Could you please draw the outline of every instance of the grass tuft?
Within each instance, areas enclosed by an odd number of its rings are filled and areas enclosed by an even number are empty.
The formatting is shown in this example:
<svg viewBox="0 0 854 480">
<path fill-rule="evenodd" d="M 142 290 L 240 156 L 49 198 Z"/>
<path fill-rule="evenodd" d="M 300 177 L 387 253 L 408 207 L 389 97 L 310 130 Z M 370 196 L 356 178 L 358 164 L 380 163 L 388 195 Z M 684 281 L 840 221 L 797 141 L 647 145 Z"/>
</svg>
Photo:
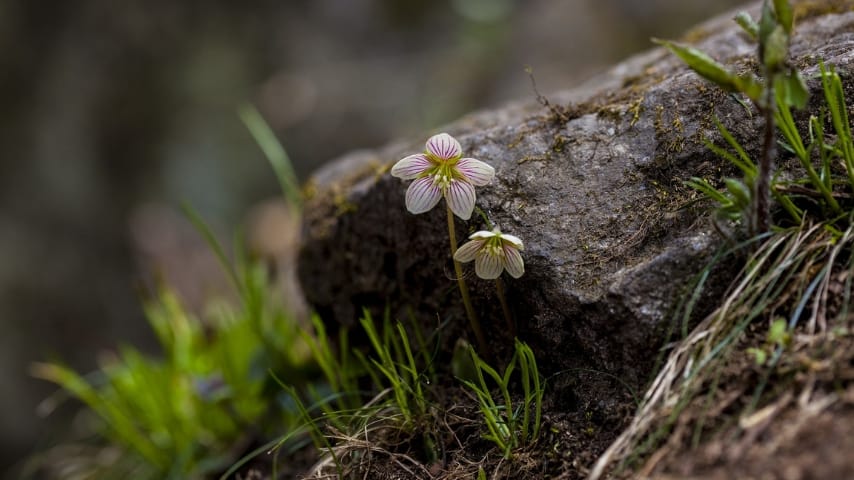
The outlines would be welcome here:
<svg viewBox="0 0 854 480">
<path fill-rule="evenodd" d="M 598 460 L 591 474 L 591 479 L 601 478 L 607 468 L 615 464 L 626 466 L 635 465 L 642 458 L 650 459 L 645 468 L 653 468 L 655 459 L 672 447 L 661 442 L 676 426 L 685 424 L 689 406 L 702 402 L 706 406 L 699 415 L 694 408 L 690 413 L 695 429 L 693 436 L 695 445 L 706 431 L 704 426 L 707 421 L 715 419 L 710 407 L 717 402 L 720 376 L 731 360 L 742 355 L 756 356 L 748 333 L 765 330 L 765 340 L 760 343 L 769 356 L 759 381 L 748 402 L 741 406 L 738 416 L 751 416 L 766 400 L 768 379 L 787 350 L 796 331 L 804 343 L 818 336 L 826 335 L 830 324 L 844 324 L 848 314 L 846 308 L 827 302 L 842 287 L 841 297 L 850 297 L 851 283 L 840 284 L 837 279 L 850 277 L 851 263 L 838 261 L 844 251 L 850 256 L 854 248 L 854 226 L 849 226 L 841 235 L 820 223 L 788 228 L 765 236 L 753 252 L 719 308 L 702 320 L 672 352 L 645 394 L 642 403 L 631 424 Z"/>
<path fill-rule="evenodd" d="M 503 374 L 499 373 L 478 356 L 473 347 L 469 347 L 469 352 L 475 368 L 476 381 L 461 379 L 463 383 L 476 395 L 484 423 L 488 431 L 484 438 L 494 443 L 507 459 L 511 458 L 514 449 L 532 445 L 539 436 L 542 414 L 542 402 L 545 386 L 541 379 L 533 353 L 529 346 L 517 339 L 514 344 L 515 352 Z M 518 366 L 523 395 L 521 403 L 515 409 L 510 392 L 511 376 Z M 492 394 L 487 377 L 497 386 L 501 400 L 497 402 Z"/>
</svg>

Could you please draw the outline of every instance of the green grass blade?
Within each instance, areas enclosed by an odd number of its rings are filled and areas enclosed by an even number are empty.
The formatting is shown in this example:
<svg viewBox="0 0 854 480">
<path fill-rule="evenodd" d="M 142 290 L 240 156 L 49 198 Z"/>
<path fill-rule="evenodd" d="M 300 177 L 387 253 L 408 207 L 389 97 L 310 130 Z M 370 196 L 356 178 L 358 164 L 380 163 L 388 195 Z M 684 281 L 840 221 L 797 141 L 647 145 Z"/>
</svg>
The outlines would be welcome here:
<svg viewBox="0 0 854 480">
<path fill-rule="evenodd" d="M 828 107 L 831 113 L 832 124 L 838 137 L 837 144 L 845 163 L 850 186 L 854 191 L 854 139 L 852 139 L 843 92 L 840 78 L 832 66 L 828 71 L 822 62 L 820 65 L 821 76 L 823 89 Z"/>
<path fill-rule="evenodd" d="M 50 381 L 62 387 L 83 402 L 105 421 L 114 432 L 118 438 L 139 453 L 142 457 L 162 471 L 166 470 L 170 464 L 170 459 L 163 454 L 149 439 L 138 431 L 133 422 L 120 408 L 110 402 L 96 390 L 82 377 L 70 369 L 54 364 L 36 364 L 33 368 L 33 375 L 39 378 Z"/>
<path fill-rule="evenodd" d="M 725 140 L 736 152 L 740 161 L 732 162 L 744 172 L 745 176 L 749 181 L 752 184 L 758 173 L 758 168 L 737 140 L 732 135 L 726 127 L 714 116 L 713 120 L 717 128 Z M 711 142 L 707 142 L 707 146 L 712 143 Z"/>
<path fill-rule="evenodd" d="M 197 212 L 189 204 L 183 203 L 182 208 L 184 213 L 194 226 L 214 253 L 221 266 L 228 276 L 236 290 L 242 297 L 244 293 L 243 285 L 237 271 L 232 264 L 221 245 L 212 231 Z"/>
<path fill-rule="evenodd" d="M 300 212 L 302 201 L 298 180 L 291 161 L 285 150 L 269 126 L 255 107 L 250 104 L 245 104 L 238 109 L 239 116 L 263 152 L 275 172 L 285 199 Z"/>
<path fill-rule="evenodd" d="M 396 325 L 406 357 L 407 362 L 401 366 L 409 375 L 409 381 L 412 386 L 411 388 L 415 396 L 415 400 L 416 404 L 419 408 L 419 414 L 424 413 L 424 406 L 425 402 L 420 382 L 419 374 L 406 332 L 402 324 L 398 322 Z"/>
</svg>

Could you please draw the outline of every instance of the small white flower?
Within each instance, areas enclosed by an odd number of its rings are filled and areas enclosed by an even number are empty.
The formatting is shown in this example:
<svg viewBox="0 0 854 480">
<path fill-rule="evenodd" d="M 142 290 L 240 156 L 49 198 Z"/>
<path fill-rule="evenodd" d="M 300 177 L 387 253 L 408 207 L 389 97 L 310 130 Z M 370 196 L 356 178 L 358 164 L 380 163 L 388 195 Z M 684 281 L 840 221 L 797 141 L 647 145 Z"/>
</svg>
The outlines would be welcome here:
<svg viewBox="0 0 854 480">
<path fill-rule="evenodd" d="M 524 262 L 519 252 L 524 249 L 522 241 L 516 236 L 501 233 L 500 229 L 496 227 L 491 231 L 478 231 L 469 237 L 470 241 L 459 248 L 454 255 L 454 259 L 459 262 L 475 261 L 475 272 L 481 279 L 497 279 L 505 269 L 513 278 L 520 278 L 524 273 Z"/>
<path fill-rule="evenodd" d="M 491 181 L 495 173 L 493 167 L 479 160 L 472 158 L 462 158 L 462 147 L 455 138 L 446 133 L 441 133 L 428 139 L 425 152 L 408 156 L 398 161 L 391 169 L 391 175 L 406 180 L 414 180 L 406 192 L 406 207 L 413 215 L 430 211 L 443 196 L 451 211 L 463 220 L 469 220 L 475 205 L 475 186 L 483 186 Z"/>
</svg>

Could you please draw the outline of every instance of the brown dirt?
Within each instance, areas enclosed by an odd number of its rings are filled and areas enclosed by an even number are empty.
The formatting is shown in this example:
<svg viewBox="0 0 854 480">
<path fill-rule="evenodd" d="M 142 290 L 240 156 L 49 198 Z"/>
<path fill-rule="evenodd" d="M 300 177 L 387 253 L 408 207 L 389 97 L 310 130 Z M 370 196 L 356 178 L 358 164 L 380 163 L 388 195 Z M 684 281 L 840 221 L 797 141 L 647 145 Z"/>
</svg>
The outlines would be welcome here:
<svg viewBox="0 0 854 480">
<path fill-rule="evenodd" d="M 646 462 L 627 476 L 648 475 L 657 479 L 685 478 L 722 479 L 848 479 L 854 475 L 854 371 L 854 340 L 850 328 L 852 318 L 844 325 L 835 325 L 827 335 L 815 336 L 797 335 L 792 348 L 783 354 L 777 367 L 758 366 L 745 348 L 762 346 L 764 332 L 756 327 L 723 366 L 715 388 L 707 386 L 703 395 L 698 395 L 680 416 L 665 445 L 647 457 Z M 759 385 L 766 377 L 768 382 L 755 409 L 748 409 Z"/>
<path fill-rule="evenodd" d="M 759 479 L 816 480 L 849 479 L 854 472 L 854 434 L 854 409 L 850 400 L 844 404 L 815 415 L 810 412 L 802 412 L 795 407 L 780 413 L 775 423 L 758 437 L 756 442 L 739 453 L 734 446 L 725 447 L 719 440 L 705 445 L 676 464 L 670 466 L 671 473 L 652 477 L 661 480 L 676 478 L 701 478 L 712 480 L 737 478 L 747 480 Z M 854 392 L 850 390 L 846 394 L 851 396 Z"/>
<path fill-rule="evenodd" d="M 492 442 L 482 439 L 485 430 L 474 399 L 458 382 L 452 382 L 444 374 L 445 382 L 434 383 L 427 394 L 443 400 L 422 424 L 410 434 L 404 434 L 389 421 L 390 429 L 376 428 L 370 432 L 364 431 L 350 439 L 339 443 L 344 452 L 339 456 L 347 466 L 345 478 L 416 479 L 450 480 L 475 478 L 481 468 L 491 478 L 511 478 L 522 480 L 558 478 L 568 480 L 584 479 L 588 468 L 622 430 L 635 407 L 634 393 L 615 379 L 592 371 L 566 373 L 559 373 L 551 375 L 544 403 L 544 412 L 540 438 L 530 446 L 514 451 L 512 459 L 505 459 Z M 330 464 L 322 476 L 310 478 L 338 478 L 334 466 Z M 427 449 L 424 432 L 428 432 L 435 448 Z M 429 459 L 431 451 L 436 453 L 437 458 Z"/>
<path fill-rule="evenodd" d="M 766 331 L 761 325 L 751 328 L 720 370 L 714 389 L 706 385 L 707 395 L 698 395 L 680 415 L 664 444 L 633 467 L 616 475 L 621 478 L 684 479 L 778 479 L 793 480 L 850 478 L 854 468 L 854 358 L 854 337 L 845 325 L 837 325 L 827 337 L 808 337 L 800 333 L 775 368 L 758 366 L 746 348 L 763 345 Z M 355 438 L 345 447 L 353 455 L 346 461 L 349 478 L 450 480 L 476 478 L 480 469 L 491 479 L 513 478 L 518 480 L 586 478 L 590 467 L 624 428 L 636 408 L 633 393 L 617 381 L 594 371 L 552 374 L 545 399 L 542 435 L 533 446 L 515 451 L 512 460 L 504 459 L 491 442 L 484 440 L 476 404 L 463 388 L 452 383 L 434 384 L 430 394 L 444 399 L 443 406 L 431 414 L 423 429 L 403 438 L 396 429 L 376 430 L 367 442 Z M 299 477 L 296 472 L 306 472 L 313 459 L 305 450 L 295 458 L 280 459 L 279 472 L 289 472 L 283 478 Z M 430 461 L 421 433 L 432 430 L 439 458 Z M 755 410 L 746 410 L 759 383 L 765 378 L 769 379 Z M 270 469 L 257 464 L 240 475 L 246 479 Z"/>
</svg>

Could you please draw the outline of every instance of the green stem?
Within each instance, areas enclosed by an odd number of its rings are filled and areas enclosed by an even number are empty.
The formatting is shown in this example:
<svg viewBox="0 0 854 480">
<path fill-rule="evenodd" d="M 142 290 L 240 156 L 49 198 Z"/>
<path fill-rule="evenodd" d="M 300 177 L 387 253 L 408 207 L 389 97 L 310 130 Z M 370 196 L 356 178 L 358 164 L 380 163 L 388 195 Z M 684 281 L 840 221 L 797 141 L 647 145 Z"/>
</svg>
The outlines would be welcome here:
<svg viewBox="0 0 854 480">
<path fill-rule="evenodd" d="M 498 296 L 500 302 L 507 326 L 512 337 L 516 338 L 516 326 L 506 300 L 505 290 L 501 279 L 500 277 L 495 280 L 497 296 Z"/>
<path fill-rule="evenodd" d="M 467 285 L 464 278 L 461 264 L 454 259 L 453 261 L 455 272 L 465 309 L 470 322 L 471 327 L 475 335 L 481 352 L 483 356 L 488 356 L 489 350 L 482 329 L 472 306 Z M 447 208 L 447 215 L 451 254 L 452 259 L 457 249 L 457 244 L 455 231 L 454 215 L 449 206 Z"/>
</svg>

